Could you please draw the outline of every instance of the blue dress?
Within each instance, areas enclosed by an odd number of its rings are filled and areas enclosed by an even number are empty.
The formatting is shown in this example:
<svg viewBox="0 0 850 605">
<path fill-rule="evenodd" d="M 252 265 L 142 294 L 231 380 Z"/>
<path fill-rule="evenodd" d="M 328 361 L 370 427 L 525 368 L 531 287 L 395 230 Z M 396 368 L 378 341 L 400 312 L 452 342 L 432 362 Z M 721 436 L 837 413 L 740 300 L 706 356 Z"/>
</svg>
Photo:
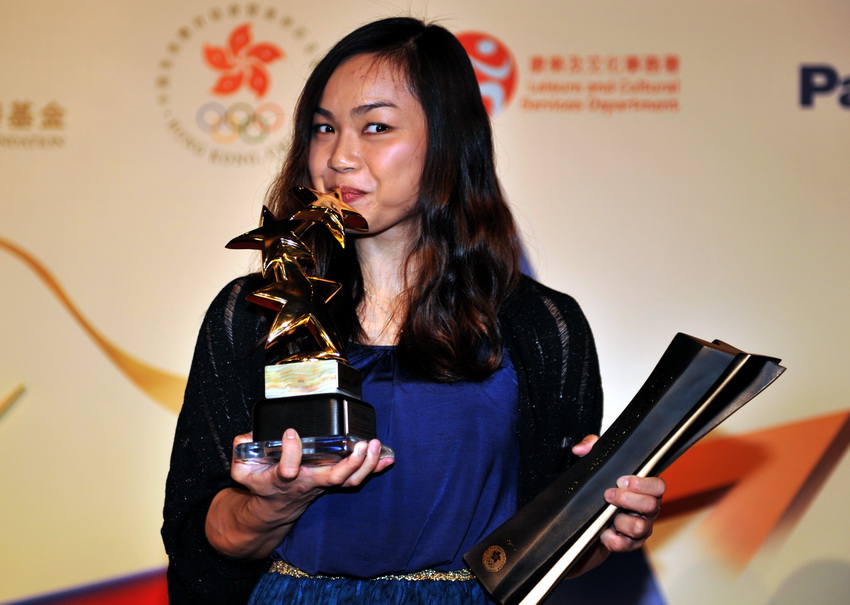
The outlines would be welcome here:
<svg viewBox="0 0 850 605">
<path fill-rule="evenodd" d="M 442 384 L 418 378 L 401 369 L 396 347 L 351 345 L 348 354 L 349 363 L 362 372 L 364 400 L 376 407 L 378 438 L 396 451 L 395 465 L 355 489 L 341 489 L 324 494 L 308 508 L 276 551 L 277 557 L 309 574 L 363 578 L 417 572 L 424 569 L 451 570 L 466 568 L 461 556 L 516 511 L 519 446 L 517 435 L 518 391 L 516 375 L 507 350 L 500 369 L 483 381 Z M 377 581 L 305 579 L 266 573 L 255 591 L 251 603 L 399 603 L 403 602 L 454 603 L 490 602 L 476 581 Z"/>
</svg>

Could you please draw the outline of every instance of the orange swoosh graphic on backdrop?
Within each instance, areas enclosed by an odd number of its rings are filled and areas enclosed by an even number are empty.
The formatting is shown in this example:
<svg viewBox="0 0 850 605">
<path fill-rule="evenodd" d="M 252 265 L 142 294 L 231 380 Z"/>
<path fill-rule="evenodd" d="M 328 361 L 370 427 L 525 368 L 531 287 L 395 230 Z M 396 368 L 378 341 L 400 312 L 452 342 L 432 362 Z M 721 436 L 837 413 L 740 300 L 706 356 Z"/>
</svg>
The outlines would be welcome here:
<svg viewBox="0 0 850 605">
<path fill-rule="evenodd" d="M 664 500 L 664 510 L 660 521 L 712 505 L 712 510 L 702 522 L 698 530 L 711 546 L 737 565 L 745 565 L 776 529 L 790 529 L 802 516 L 850 444 L 850 410 L 728 438 L 721 438 L 699 443 L 689 450 L 662 475 L 669 485 Z"/>
<path fill-rule="evenodd" d="M 59 301 L 112 363 L 134 384 L 143 392 L 167 409 L 175 413 L 179 411 L 186 383 L 185 378 L 155 368 L 126 353 L 102 335 L 79 311 L 52 274 L 34 257 L 20 247 L 0 237 L 0 247 L 5 249 L 25 263 L 53 293 Z"/>
<path fill-rule="evenodd" d="M 0 418 L 4 417 L 3 416 L 21 396 L 25 390 L 23 383 L 13 390 L 10 394 L 0 401 Z"/>
</svg>

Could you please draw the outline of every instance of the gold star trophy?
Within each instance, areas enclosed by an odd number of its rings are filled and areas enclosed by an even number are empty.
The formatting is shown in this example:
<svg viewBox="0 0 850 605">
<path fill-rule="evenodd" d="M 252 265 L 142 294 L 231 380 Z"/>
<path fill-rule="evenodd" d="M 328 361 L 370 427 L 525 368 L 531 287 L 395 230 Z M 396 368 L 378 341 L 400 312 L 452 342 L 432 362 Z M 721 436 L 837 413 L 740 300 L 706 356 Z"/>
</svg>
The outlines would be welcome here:
<svg viewBox="0 0 850 605">
<path fill-rule="evenodd" d="M 343 202 L 340 190 L 324 193 L 299 186 L 291 191 L 306 207 L 288 219 L 276 219 L 270 210 L 264 206 L 259 227 L 230 241 L 226 248 L 261 250 L 262 274 L 270 282 L 248 296 L 248 300 L 277 312 L 266 340 L 266 347 L 286 348 L 286 356 L 273 364 L 264 367 L 265 397 L 256 403 L 253 410 L 253 442 L 236 446 L 236 460 L 267 464 L 276 463 L 280 456 L 282 434 L 289 427 L 298 432 L 302 442 L 302 464 L 317 465 L 334 463 L 351 453 L 355 443 L 376 438 L 375 410 L 371 405 L 361 400 L 361 383 L 359 371 L 347 364 L 326 303 L 342 288 L 337 282 L 308 276 L 303 268 L 314 263 L 313 254 L 300 238 L 314 223 L 325 226 L 338 244 L 344 248 L 346 230 L 364 232 L 369 229 L 366 220 L 350 206 Z M 383 446 L 381 457 L 394 455 L 390 448 Z"/>
</svg>

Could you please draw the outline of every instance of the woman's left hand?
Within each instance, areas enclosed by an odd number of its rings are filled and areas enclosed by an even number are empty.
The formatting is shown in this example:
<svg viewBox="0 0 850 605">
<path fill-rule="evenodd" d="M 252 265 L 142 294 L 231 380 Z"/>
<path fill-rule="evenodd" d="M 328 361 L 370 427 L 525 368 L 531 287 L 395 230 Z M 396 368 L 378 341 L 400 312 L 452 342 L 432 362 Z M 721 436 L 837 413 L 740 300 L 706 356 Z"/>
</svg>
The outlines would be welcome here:
<svg viewBox="0 0 850 605">
<path fill-rule="evenodd" d="M 612 525 L 601 534 L 600 541 L 608 551 L 615 552 L 633 551 L 641 547 L 652 532 L 654 523 L 660 511 L 662 498 L 666 490 L 665 481 L 658 477 L 623 476 L 617 480 L 617 486 L 606 490 L 604 496 L 607 502 L 621 509 L 615 516 Z M 572 449 L 573 453 L 579 456 L 583 456 L 590 452 L 598 437 L 594 435 L 590 435 Z"/>
</svg>

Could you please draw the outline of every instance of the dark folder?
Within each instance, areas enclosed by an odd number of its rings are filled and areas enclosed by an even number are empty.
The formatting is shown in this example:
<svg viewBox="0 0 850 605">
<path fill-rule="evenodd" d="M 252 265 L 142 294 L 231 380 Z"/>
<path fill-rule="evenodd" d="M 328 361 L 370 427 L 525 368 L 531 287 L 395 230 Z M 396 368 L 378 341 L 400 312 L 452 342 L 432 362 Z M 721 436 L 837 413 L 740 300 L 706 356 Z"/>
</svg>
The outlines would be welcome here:
<svg viewBox="0 0 850 605">
<path fill-rule="evenodd" d="M 778 359 L 746 353 L 719 341 L 711 343 L 680 333 L 675 337 L 646 381 L 629 405 L 602 435 L 589 454 L 574 464 L 528 504 L 481 542 L 464 555 L 464 559 L 494 599 L 506 605 L 538 603 L 552 590 L 611 521 L 618 510 L 604 500 L 603 494 L 622 475 L 654 476 L 659 474 L 691 446 L 770 384 L 784 371 Z"/>
</svg>

